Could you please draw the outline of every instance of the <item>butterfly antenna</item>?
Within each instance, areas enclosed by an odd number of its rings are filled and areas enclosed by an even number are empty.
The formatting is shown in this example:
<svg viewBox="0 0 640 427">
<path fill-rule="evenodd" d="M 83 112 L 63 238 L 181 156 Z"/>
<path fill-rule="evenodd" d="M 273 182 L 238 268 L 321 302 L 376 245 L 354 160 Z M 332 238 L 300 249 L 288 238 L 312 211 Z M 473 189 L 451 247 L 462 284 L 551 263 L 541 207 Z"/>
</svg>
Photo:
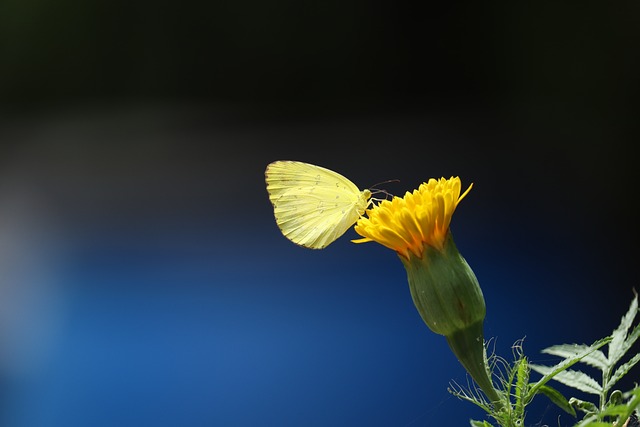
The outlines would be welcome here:
<svg viewBox="0 0 640 427">
<path fill-rule="evenodd" d="M 376 186 L 383 184 L 394 182 L 400 182 L 400 180 L 398 179 L 390 179 L 392 180 L 388 180 L 376 183 L 377 184 L 372 185 L 372 190 L 375 189 Z"/>
<path fill-rule="evenodd" d="M 380 202 L 384 200 L 388 200 L 388 198 L 393 198 L 394 195 L 388 191 L 383 189 L 376 188 L 376 186 L 383 184 L 394 182 L 400 182 L 400 180 L 398 179 L 391 179 L 374 184 L 370 190 L 372 192 L 372 196 L 381 193 L 385 195 L 386 196 L 382 199 L 383 198 L 378 198 L 372 197 L 372 199 L 378 202 Z"/>
<path fill-rule="evenodd" d="M 381 189 L 373 189 L 371 194 L 372 194 L 371 200 L 378 202 L 381 202 L 385 200 L 389 200 L 389 199 L 394 197 L 395 196 L 391 193 L 385 190 Z M 374 197 L 378 194 L 384 194 L 383 198 L 378 197 Z"/>
</svg>

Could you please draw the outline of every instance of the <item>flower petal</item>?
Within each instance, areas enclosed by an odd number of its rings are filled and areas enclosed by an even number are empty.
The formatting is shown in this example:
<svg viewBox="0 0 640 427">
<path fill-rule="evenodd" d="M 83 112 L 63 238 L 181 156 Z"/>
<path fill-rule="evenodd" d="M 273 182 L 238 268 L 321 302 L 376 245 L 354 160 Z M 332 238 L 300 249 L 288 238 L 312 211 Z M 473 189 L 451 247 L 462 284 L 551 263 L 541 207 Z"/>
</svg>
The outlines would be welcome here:
<svg viewBox="0 0 640 427">
<path fill-rule="evenodd" d="M 404 197 L 394 197 L 391 201 L 385 200 L 365 211 L 367 216 L 360 218 L 355 227 L 356 232 L 364 238 L 353 240 L 354 244 L 375 241 L 407 257 L 410 252 L 420 257 L 426 244 L 441 251 L 449 228 L 452 216 L 458 204 L 471 191 L 472 185 L 460 196 L 461 182 L 457 176 L 449 179 L 441 178 L 437 180 L 432 178 L 422 184 L 412 192 L 406 192 Z"/>
</svg>

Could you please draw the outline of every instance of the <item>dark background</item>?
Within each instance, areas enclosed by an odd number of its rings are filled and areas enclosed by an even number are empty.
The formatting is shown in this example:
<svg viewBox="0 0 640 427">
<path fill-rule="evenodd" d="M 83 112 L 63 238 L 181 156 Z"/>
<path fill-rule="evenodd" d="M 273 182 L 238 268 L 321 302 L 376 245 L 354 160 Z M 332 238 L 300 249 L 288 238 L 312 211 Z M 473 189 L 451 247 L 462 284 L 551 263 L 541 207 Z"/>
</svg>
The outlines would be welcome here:
<svg viewBox="0 0 640 427">
<path fill-rule="evenodd" d="M 481 412 L 446 393 L 449 380 L 466 383 L 465 375 L 441 337 L 430 332 L 413 307 L 401 263 L 392 252 L 376 244 L 352 245 L 353 231 L 321 252 L 290 244 L 277 230 L 264 186 L 264 167 L 277 158 L 301 160 L 336 169 L 363 188 L 388 179 L 400 179 L 385 188 L 400 195 L 432 177 L 456 175 L 475 186 L 451 222 L 457 245 L 478 276 L 488 305 L 485 331 L 500 355 L 509 359 L 513 342 L 525 336 L 524 350 L 536 363 L 555 363 L 539 351 L 547 346 L 567 342 L 589 343 L 612 332 L 627 309 L 637 283 L 636 158 L 640 26 L 637 2 L 561 2 L 416 5 L 349 1 L 102 2 L 2 0 L 0 10 L 0 424 L 8 426 L 257 426 L 403 426 L 466 425 Z M 544 398 L 537 398 L 529 413 L 529 423 L 555 423 L 557 413 Z M 633 370 L 625 386 L 630 387 L 638 372 Z"/>
</svg>

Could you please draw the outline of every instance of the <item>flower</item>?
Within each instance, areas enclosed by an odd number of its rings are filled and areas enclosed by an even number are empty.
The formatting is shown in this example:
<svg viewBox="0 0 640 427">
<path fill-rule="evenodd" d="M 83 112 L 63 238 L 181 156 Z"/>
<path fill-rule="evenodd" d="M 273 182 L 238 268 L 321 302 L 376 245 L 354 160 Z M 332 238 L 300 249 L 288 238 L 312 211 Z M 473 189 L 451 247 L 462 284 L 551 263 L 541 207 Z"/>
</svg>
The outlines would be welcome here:
<svg viewBox="0 0 640 427">
<path fill-rule="evenodd" d="M 364 238 L 352 241 L 358 243 L 375 241 L 397 252 L 407 260 L 411 254 L 421 258 L 426 245 L 442 251 L 449 228 L 452 216 L 458 204 L 468 193 L 471 189 L 472 185 L 461 195 L 461 181 L 457 176 L 449 179 L 431 179 L 412 192 L 407 192 L 403 198 L 395 197 L 390 201 L 385 200 L 366 211 L 367 217 L 360 217 L 354 230 Z"/>
<path fill-rule="evenodd" d="M 484 346 L 483 327 L 486 311 L 483 294 L 475 274 L 457 249 L 449 228 L 452 216 L 457 206 L 471 189 L 472 185 L 461 195 L 461 181 L 457 176 L 449 179 L 431 179 L 412 192 L 407 192 L 404 197 L 393 197 L 391 201 L 385 200 L 366 211 L 367 218 L 361 216 L 354 229 L 364 238 L 352 241 L 356 243 L 375 241 L 397 252 L 406 270 L 411 295 L 415 306 L 426 325 L 434 332 L 444 336 L 452 351 L 467 371 L 494 404 L 500 405 L 500 395 L 494 388 L 487 365 Z"/>
<path fill-rule="evenodd" d="M 423 320 L 433 332 L 449 337 L 473 327 L 475 335 L 486 314 L 485 303 L 481 288 L 474 273 L 457 249 L 449 228 L 452 216 L 458 204 L 469 193 L 471 186 L 461 195 L 461 181 L 457 176 L 449 179 L 431 179 L 412 192 L 407 192 L 403 198 L 395 197 L 390 201 L 386 200 L 366 211 L 368 218 L 359 218 L 355 230 L 365 238 L 353 241 L 357 243 L 375 241 L 397 252 L 406 270 L 413 301 Z"/>
</svg>

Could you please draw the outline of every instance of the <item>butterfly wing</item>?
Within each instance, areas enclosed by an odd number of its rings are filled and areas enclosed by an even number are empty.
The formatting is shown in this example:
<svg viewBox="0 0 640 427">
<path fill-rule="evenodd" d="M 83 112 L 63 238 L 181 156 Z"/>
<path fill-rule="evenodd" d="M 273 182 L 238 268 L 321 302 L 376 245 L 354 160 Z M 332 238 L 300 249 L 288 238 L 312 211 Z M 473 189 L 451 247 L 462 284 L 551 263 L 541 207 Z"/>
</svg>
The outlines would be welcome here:
<svg viewBox="0 0 640 427">
<path fill-rule="evenodd" d="M 320 249 L 334 241 L 356 222 L 366 207 L 371 193 L 367 190 L 361 192 L 356 185 L 341 175 L 328 169 L 306 163 L 293 161 L 276 161 L 267 166 L 265 177 L 270 200 L 273 204 L 276 221 L 283 234 L 295 243 L 309 248 Z"/>
</svg>

